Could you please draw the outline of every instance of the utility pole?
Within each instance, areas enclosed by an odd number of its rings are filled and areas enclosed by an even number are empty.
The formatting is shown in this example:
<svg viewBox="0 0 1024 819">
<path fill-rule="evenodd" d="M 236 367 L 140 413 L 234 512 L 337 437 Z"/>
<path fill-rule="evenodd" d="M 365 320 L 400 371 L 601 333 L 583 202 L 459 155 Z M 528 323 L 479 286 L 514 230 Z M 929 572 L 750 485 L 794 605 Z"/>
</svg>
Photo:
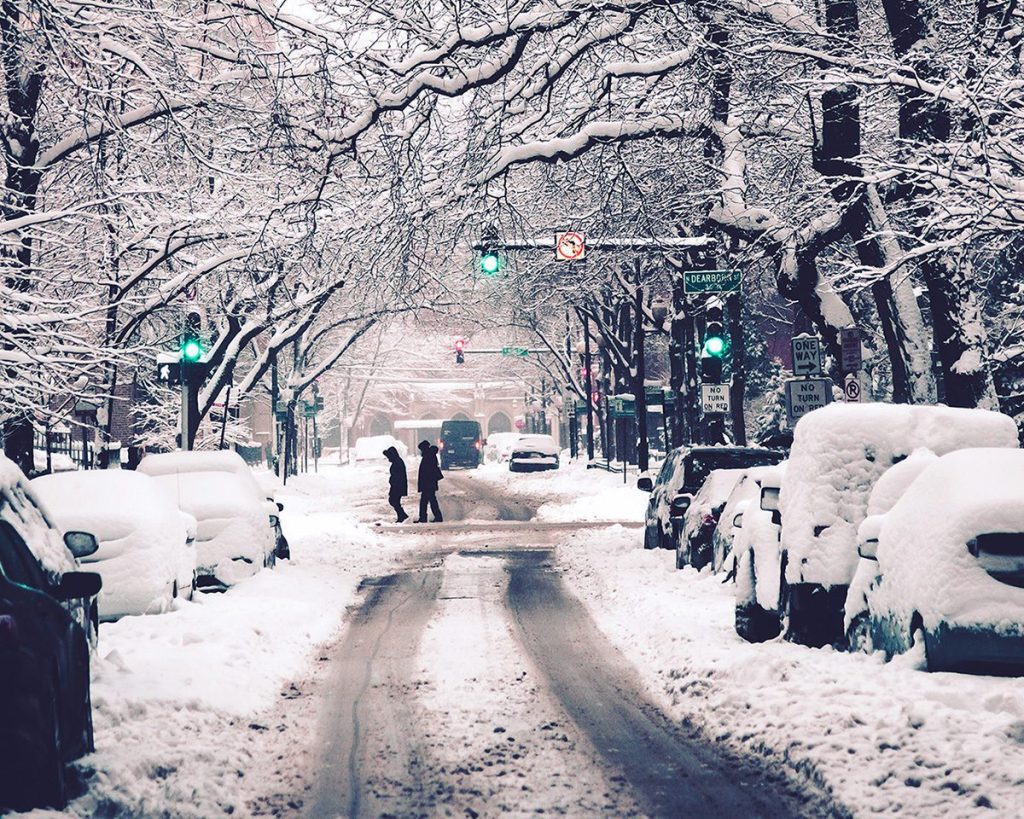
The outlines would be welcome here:
<svg viewBox="0 0 1024 819">
<path fill-rule="evenodd" d="M 634 348 L 636 358 L 633 381 L 633 389 L 635 398 L 637 433 L 637 465 L 640 472 L 646 471 L 649 467 L 649 444 L 647 422 L 648 418 L 645 383 L 645 360 L 643 314 L 643 288 L 641 282 L 641 262 L 638 257 L 635 262 L 635 269 L 637 285 L 635 293 L 635 309 Z"/>
</svg>

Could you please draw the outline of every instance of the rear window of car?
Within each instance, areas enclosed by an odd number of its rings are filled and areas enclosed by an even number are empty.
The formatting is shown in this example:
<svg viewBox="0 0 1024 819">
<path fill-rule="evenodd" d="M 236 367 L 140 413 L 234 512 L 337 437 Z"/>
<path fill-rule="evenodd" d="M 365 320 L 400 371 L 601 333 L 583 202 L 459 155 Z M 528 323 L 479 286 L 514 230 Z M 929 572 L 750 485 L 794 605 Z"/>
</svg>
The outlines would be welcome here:
<svg viewBox="0 0 1024 819">
<path fill-rule="evenodd" d="M 477 440 L 480 436 L 480 427 L 479 423 L 470 421 L 445 421 L 442 425 L 441 435 L 444 440 Z"/>
<path fill-rule="evenodd" d="M 709 452 L 691 453 L 687 458 L 684 485 L 687 489 L 696 489 L 705 481 L 710 472 L 717 469 L 735 469 L 779 463 L 784 457 L 783 453 L 771 450 L 757 451 L 732 451 L 724 449 L 720 452 Z"/>
</svg>

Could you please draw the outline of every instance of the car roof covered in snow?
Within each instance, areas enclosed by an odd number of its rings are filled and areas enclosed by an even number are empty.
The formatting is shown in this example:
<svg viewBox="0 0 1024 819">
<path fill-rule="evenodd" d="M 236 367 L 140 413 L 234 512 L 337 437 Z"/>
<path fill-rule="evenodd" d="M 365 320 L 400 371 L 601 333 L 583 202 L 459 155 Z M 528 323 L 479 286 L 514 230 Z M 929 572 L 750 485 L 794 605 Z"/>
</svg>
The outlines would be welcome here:
<svg viewBox="0 0 1024 819">
<path fill-rule="evenodd" d="M 4 455 L 0 453 L 0 494 L 6 500 L 0 512 L 24 538 L 31 552 L 47 571 L 57 574 L 75 570 L 77 563 L 64 544 L 60 532 L 52 522 L 52 517 L 24 474 L 18 466 Z"/>
<path fill-rule="evenodd" d="M 155 477 L 167 475 L 209 472 L 223 472 L 235 475 L 248 487 L 254 498 L 261 500 L 266 498 L 267 492 L 262 488 L 249 467 L 238 453 L 230 450 L 213 450 L 209 451 L 195 451 L 152 454 L 143 458 L 138 467 L 139 472 Z"/>
<path fill-rule="evenodd" d="M 791 583 L 808 582 L 829 586 L 849 583 L 857 564 L 857 531 L 866 514 L 870 493 L 883 472 L 922 446 L 940 455 L 968 447 L 1017 448 L 1019 434 L 1012 418 L 989 410 L 952 408 L 944 406 L 871 403 L 867 404 L 832 404 L 807 414 L 797 423 L 787 471 L 781 487 L 782 545 L 788 551 L 787 578 Z"/>
</svg>

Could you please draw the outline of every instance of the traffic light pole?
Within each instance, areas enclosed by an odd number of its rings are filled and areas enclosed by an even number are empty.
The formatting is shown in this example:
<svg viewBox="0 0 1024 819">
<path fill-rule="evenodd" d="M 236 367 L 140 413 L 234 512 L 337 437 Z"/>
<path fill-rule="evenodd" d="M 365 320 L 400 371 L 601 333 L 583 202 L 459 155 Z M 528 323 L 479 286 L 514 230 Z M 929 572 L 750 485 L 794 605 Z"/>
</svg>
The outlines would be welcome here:
<svg viewBox="0 0 1024 819">
<path fill-rule="evenodd" d="M 584 313 L 583 319 L 584 339 L 584 365 L 586 370 L 587 388 L 587 393 L 585 397 L 586 407 L 586 438 L 588 461 L 594 461 L 594 445 L 593 378 L 591 358 L 589 319 Z"/>
</svg>

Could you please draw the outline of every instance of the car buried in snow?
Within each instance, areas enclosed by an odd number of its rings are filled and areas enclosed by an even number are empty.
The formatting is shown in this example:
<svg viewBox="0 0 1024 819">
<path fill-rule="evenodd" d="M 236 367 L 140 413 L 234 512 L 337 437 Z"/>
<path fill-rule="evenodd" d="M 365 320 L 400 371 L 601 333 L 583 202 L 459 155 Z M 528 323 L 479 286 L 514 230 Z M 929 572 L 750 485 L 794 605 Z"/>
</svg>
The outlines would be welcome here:
<svg viewBox="0 0 1024 819">
<path fill-rule="evenodd" d="M 26 478 L 12 462 L 0 455 L 0 675 L 0 808 L 64 807 L 67 799 L 66 764 L 94 750 L 89 670 L 96 615 L 95 597 L 103 582 L 97 573 L 80 571 L 75 558 L 89 555 L 98 547 L 96 540 L 90 533 L 70 531 L 62 535 L 38 501 Z"/>
<path fill-rule="evenodd" d="M 272 530 L 274 541 L 274 558 L 279 559 L 289 559 L 290 547 L 282 529 L 279 514 L 285 507 L 275 499 L 277 479 L 268 474 L 259 479 L 250 467 L 238 453 L 230 450 L 213 450 L 208 451 L 191 451 L 187 453 L 166 453 L 149 455 L 139 464 L 138 472 L 155 477 L 180 473 L 217 472 L 230 474 L 266 513 L 268 524 Z"/>
<path fill-rule="evenodd" d="M 179 511 L 151 477 L 134 471 L 109 469 L 58 473 L 34 478 L 32 486 L 56 522 L 64 529 L 89 531 L 99 542 L 98 550 L 81 561 L 103 578 L 103 587 L 98 597 L 98 613 L 101 621 L 115 620 L 123 616 L 166 612 L 178 597 L 191 598 L 195 581 L 196 555 L 194 540 L 196 523 L 192 516 Z"/>
<path fill-rule="evenodd" d="M 268 521 L 268 504 L 276 511 L 278 507 L 254 492 L 255 481 L 251 477 L 232 472 L 206 469 L 208 459 L 201 456 L 221 453 L 177 452 L 146 456 L 139 465 L 139 471 L 152 476 L 180 510 L 189 514 L 196 519 L 196 589 L 222 591 L 266 567 L 271 568 L 275 565 L 278 546 L 273 519 Z"/>
<path fill-rule="evenodd" d="M 672 532 L 672 517 L 683 518 L 694 495 L 713 469 L 739 469 L 776 463 L 786 458 L 783 451 L 757 447 L 715 446 L 684 446 L 673 449 L 667 456 L 655 479 L 648 475 L 641 476 L 637 482 L 637 488 L 651 493 L 645 516 L 644 549 L 675 548 Z"/>
<path fill-rule="evenodd" d="M 914 649 L 921 653 L 924 667 L 933 671 L 965 671 L 1024 674 L 1024 450 L 979 448 L 961 450 L 943 456 L 926 465 L 888 512 L 862 526 L 861 556 L 877 561 L 877 571 L 865 595 L 870 621 L 870 646 L 891 656 Z"/>
<path fill-rule="evenodd" d="M 884 472 L 922 446 L 940 456 L 959 449 L 978 447 L 1018 448 L 1018 433 L 1013 419 L 998 412 L 931 405 L 859 404 L 832 404 L 808 413 L 797 422 L 788 465 L 777 500 L 781 518 L 781 554 L 785 586 L 782 591 L 788 640 L 811 646 L 846 646 L 844 604 L 858 564 L 857 531 L 864 519 L 871 490 Z"/>
<path fill-rule="evenodd" d="M 749 642 L 762 642 L 777 637 L 782 629 L 782 607 L 783 569 L 780 546 L 780 520 L 778 508 L 778 494 L 788 462 L 784 461 L 776 465 L 763 468 L 758 478 L 759 496 L 747 502 L 732 545 L 735 587 L 734 626 L 739 637 Z"/>
<path fill-rule="evenodd" d="M 558 469 L 560 464 L 558 446 L 551 435 L 537 434 L 528 434 L 520 437 L 513 446 L 509 458 L 509 469 L 513 472 L 528 472 Z"/>
<path fill-rule="evenodd" d="M 675 563 L 677 569 L 681 569 L 688 565 L 699 570 L 712 563 L 712 542 L 714 533 L 729 496 L 743 475 L 743 469 L 713 469 L 696 494 L 689 501 L 683 518 L 670 517 L 676 556 Z"/>
<path fill-rule="evenodd" d="M 713 574 L 726 570 L 733 572 L 735 565 L 733 550 L 735 539 L 742 525 L 742 517 L 748 507 L 759 507 L 761 490 L 761 480 L 775 470 L 774 466 L 754 467 L 743 470 L 740 478 L 729 495 L 719 517 L 712 536 L 712 550 L 711 561 Z"/>
</svg>

